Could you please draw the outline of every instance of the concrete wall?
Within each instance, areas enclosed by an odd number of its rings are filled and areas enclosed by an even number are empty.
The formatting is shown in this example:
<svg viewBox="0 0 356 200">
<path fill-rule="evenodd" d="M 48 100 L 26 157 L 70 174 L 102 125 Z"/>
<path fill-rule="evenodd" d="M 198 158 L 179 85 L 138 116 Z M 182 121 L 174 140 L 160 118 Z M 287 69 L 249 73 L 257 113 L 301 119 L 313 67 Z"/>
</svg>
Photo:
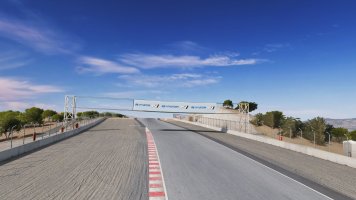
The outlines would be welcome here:
<svg viewBox="0 0 356 200">
<path fill-rule="evenodd" d="M 326 160 L 351 167 L 356 168 L 356 159 L 354 158 L 349 157 L 329 152 L 321 150 L 311 147 L 295 144 L 277 140 L 269 137 L 258 135 L 243 133 L 237 131 L 227 130 L 223 130 L 220 128 L 213 127 L 206 125 L 194 122 L 189 122 L 177 119 L 175 119 L 175 120 L 184 122 L 215 130 L 229 133 L 230 134 L 249 139 L 265 143 L 287 149 L 305 154 L 311 156 Z"/>
<path fill-rule="evenodd" d="M 343 151 L 345 156 L 347 156 L 356 158 L 356 141 L 348 140 L 349 141 L 344 141 L 343 144 Z"/>
<path fill-rule="evenodd" d="M 105 118 L 101 118 L 96 121 L 86 125 L 73 130 L 62 133 L 57 134 L 44 139 L 33 142 L 20 146 L 0 152 L 0 162 L 20 155 L 37 149 L 57 142 L 78 134 L 88 129 L 93 127 L 102 122 L 106 119 Z"/>
</svg>

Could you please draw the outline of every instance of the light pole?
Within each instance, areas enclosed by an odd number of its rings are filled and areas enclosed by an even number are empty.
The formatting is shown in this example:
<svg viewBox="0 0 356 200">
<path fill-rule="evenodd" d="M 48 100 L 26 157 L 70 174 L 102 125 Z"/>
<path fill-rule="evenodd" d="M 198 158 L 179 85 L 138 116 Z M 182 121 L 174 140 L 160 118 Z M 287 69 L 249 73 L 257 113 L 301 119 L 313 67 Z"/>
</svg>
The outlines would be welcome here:
<svg viewBox="0 0 356 200">
<path fill-rule="evenodd" d="M 347 134 L 344 134 L 348 142 L 349 139 Z"/>
<path fill-rule="evenodd" d="M 56 129 L 57 130 L 58 125 L 59 121 L 58 119 L 56 122 L 56 126 L 55 131 Z M 59 128 L 58 131 L 56 131 L 56 134 L 57 135 L 59 131 Z"/>
<path fill-rule="evenodd" d="M 36 131 L 35 126 L 36 128 L 36 123 L 33 123 L 32 121 L 34 130 L 33 135 L 33 141 L 37 140 L 36 139 Z"/>
<path fill-rule="evenodd" d="M 330 152 L 330 147 L 331 142 L 330 144 L 331 136 L 329 132 L 325 132 L 328 134 L 328 139 L 329 141 L 328 146 L 329 148 L 328 148 Z"/>
<path fill-rule="evenodd" d="M 51 122 L 49 125 L 49 130 L 48 131 L 50 137 L 51 129 Z"/>
<path fill-rule="evenodd" d="M 42 124 L 42 140 L 44 136 L 44 124 Z"/>
<path fill-rule="evenodd" d="M 311 126 L 312 133 L 313 131 L 314 143 L 314 148 L 316 146 L 315 137 L 315 132 L 313 128 Z"/>
<path fill-rule="evenodd" d="M 348 140 L 349 140 L 348 135 L 346 134 L 344 134 L 347 140 L 348 152 L 347 153 L 348 155 L 346 156 L 351 157 L 350 145 L 351 145 Z"/>
<path fill-rule="evenodd" d="M 21 125 L 23 129 L 23 145 L 25 142 L 25 136 L 26 124 L 22 126 L 23 125 Z"/>
<path fill-rule="evenodd" d="M 300 130 L 301 134 L 301 138 L 304 138 L 302 137 L 303 133 L 303 132 L 301 128 L 297 128 Z"/>
<path fill-rule="evenodd" d="M 18 125 L 14 125 L 11 129 L 10 133 L 11 135 L 11 149 L 12 147 L 13 133 L 13 129 Z"/>
<path fill-rule="evenodd" d="M 289 133 L 290 136 L 290 140 L 291 138 L 292 130 L 290 126 L 289 130 L 290 128 L 290 135 Z"/>
<path fill-rule="evenodd" d="M 52 122 L 52 117 L 49 117 L 49 123 L 50 121 L 49 126 L 49 131 L 48 129 L 49 137 L 51 132 L 51 127 L 53 120 Z"/>
</svg>

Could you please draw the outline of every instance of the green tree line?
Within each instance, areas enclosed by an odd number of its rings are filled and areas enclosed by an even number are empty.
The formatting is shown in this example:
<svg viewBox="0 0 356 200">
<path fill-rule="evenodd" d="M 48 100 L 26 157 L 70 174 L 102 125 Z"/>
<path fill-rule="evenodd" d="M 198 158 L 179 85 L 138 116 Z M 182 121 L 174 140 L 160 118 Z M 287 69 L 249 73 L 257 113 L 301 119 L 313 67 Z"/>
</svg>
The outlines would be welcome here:
<svg viewBox="0 0 356 200">
<path fill-rule="evenodd" d="M 242 103 L 248 103 L 249 107 L 249 112 L 251 112 L 257 109 L 258 108 L 258 104 L 254 102 L 242 101 L 234 108 L 238 110 L 239 109 L 239 105 Z M 232 100 L 228 99 L 223 102 L 223 106 L 226 108 L 228 108 L 232 109 L 234 107 L 233 102 Z"/>
<path fill-rule="evenodd" d="M 314 134 L 315 136 L 315 140 L 317 144 L 324 144 L 329 141 L 329 136 L 334 141 L 341 142 L 346 139 L 351 139 L 356 141 L 356 131 L 349 132 L 346 128 L 336 128 L 331 125 L 326 123 L 325 119 L 321 117 L 317 117 L 304 122 L 298 118 L 288 117 L 284 115 L 282 111 L 271 111 L 269 112 L 256 114 L 253 120 L 251 120 L 251 123 L 257 126 L 265 125 L 274 129 L 277 128 L 281 130 L 281 134 L 288 136 L 291 134 L 291 137 L 303 136 L 304 138 L 314 142 Z"/>
<path fill-rule="evenodd" d="M 77 112 L 77 117 L 80 118 L 87 118 L 104 117 L 113 117 L 126 118 L 126 116 L 119 113 L 115 113 L 107 112 L 100 113 L 96 111 L 86 111 L 82 112 Z"/>
<path fill-rule="evenodd" d="M 46 121 L 62 121 L 63 119 L 63 113 L 57 113 L 56 111 L 50 110 L 44 110 L 36 107 L 32 107 L 32 108 L 27 109 L 23 112 L 9 110 L 0 112 L 0 135 L 5 134 L 6 137 L 8 137 L 8 134 L 6 134 L 11 128 L 15 126 L 14 130 L 18 130 L 17 131 L 21 129 L 23 125 L 28 124 L 37 124 L 41 125 L 42 124 Z"/>
<path fill-rule="evenodd" d="M 50 121 L 54 122 L 58 121 L 62 123 L 64 116 L 63 112 L 59 113 L 53 110 L 45 110 L 35 107 L 27 109 L 23 112 L 9 110 L 0 112 L 0 137 L 3 133 L 8 138 L 10 130 L 13 126 L 14 128 L 13 130 L 19 131 L 26 124 L 36 124 L 41 125 L 45 122 L 49 122 Z M 121 114 L 115 113 L 103 112 L 105 113 L 100 113 L 96 111 L 86 111 L 84 112 L 78 112 L 77 115 L 78 118 L 93 118 L 101 116 L 102 117 L 127 117 Z"/>
</svg>

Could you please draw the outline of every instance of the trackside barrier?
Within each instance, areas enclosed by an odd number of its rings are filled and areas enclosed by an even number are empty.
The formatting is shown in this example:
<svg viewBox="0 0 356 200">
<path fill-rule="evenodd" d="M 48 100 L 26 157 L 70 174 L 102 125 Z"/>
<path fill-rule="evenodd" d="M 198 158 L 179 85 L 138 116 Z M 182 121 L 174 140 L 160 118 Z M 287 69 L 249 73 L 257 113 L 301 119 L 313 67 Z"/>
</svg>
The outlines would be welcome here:
<svg viewBox="0 0 356 200">
<path fill-rule="evenodd" d="M 295 144 L 290 143 L 273 139 L 265 136 L 250 134 L 240 132 L 231 130 L 227 130 L 227 133 L 230 134 L 249 139 L 265 143 L 283 148 L 305 154 L 311 156 L 330 161 L 339 164 L 346 165 L 353 168 L 356 168 L 356 159 L 333 153 L 321 150 L 311 147 Z M 222 131 L 222 128 L 213 127 L 208 125 L 178 119 L 174 118 L 174 120 L 199 126 L 207 128 L 218 131 Z"/>
<path fill-rule="evenodd" d="M 49 137 L 29 143 L 20 146 L 5 150 L 1 152 L 0 153 L 0 162 L 20 155 L 37 149 L 46 146 L 60 141 L 66 139 L 70 137 L 78 134 L 84 131 L 97 125 L 105 120 L 107 118 L 99 118 L 99 119 L 89 124 L 83 125 L 80 127 L 76 129 L 72 130 Z"/>
</svg>

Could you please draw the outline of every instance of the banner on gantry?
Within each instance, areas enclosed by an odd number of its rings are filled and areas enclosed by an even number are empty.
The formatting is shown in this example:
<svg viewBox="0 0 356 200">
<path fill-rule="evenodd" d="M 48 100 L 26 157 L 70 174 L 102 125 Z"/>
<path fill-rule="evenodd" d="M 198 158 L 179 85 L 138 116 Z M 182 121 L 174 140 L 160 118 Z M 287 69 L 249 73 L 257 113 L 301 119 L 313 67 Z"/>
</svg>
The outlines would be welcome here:
<svg viewBox="0 0 356 200">
<path fill-rule="evenodd" d="M 169 102 L 161 101 L 141 100 L 134 100 L 133 105 L 133 110 L 138 111 L 160 112 L 184 113 L 215 113 L 217 108 L 217 104 L 215 103 L 202 103 L 180 102 Z"/>
</svg>

